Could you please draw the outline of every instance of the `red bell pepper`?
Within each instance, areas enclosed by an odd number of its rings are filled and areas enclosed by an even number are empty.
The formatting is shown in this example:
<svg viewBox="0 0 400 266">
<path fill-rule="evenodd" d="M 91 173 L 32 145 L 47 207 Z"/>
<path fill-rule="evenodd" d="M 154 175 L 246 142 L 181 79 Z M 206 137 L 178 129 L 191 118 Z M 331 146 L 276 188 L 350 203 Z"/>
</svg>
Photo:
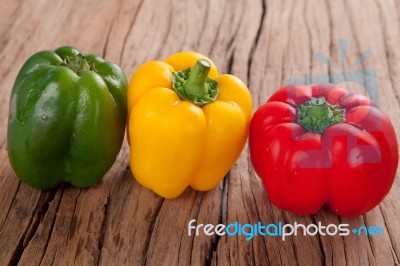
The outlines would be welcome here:
<svg viewBox="0 0 400 266">
<path fill-rule="evenodd" d="M 394 180 L 398 163 L 398 145 L 394 129 L 388 118 L 365 96 L 351 93 L 342 87 L 331 84 L 323 84 L 311 86 L 293 85 L 285 87 L 275 92 L 269 100 L 256 111 L 251 122 L 249 135 L 251 159 L 255 170 L 261 178 L 270 201 L 279 208 L 304 215 L 314 214 L 326 203 L 336 214 L 346 217 L 358 216 L 370 210 L 379 204 L 389 192 Z"/>
</svg>

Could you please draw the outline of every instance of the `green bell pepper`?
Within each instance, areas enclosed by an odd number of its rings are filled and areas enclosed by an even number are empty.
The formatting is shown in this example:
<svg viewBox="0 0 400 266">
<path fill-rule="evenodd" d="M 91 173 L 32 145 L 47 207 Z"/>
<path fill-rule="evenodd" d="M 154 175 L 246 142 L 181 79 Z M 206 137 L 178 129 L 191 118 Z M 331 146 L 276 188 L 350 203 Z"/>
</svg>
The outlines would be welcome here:
<svg viewBox="0 0 400 266">
<path fill-rule="evenodd" d="M 122 70 L 116 65 L 106 61 L 94 55 L 83 55 L 76 49 L 72 47 L 61 47 L 53 51 L 41 51 L 30 57 L 25 63 L 17 76 L 11 95 L 8 128 L 8 153 L 11 164 L 18 177 L 24 182 L 33 187 L 44 190 L 54 187 L 60 183 L 65 182 L 77 187 L 88 187 L 98 183 L 114 162 L 123 142 L 126 118 L 127 86 L 127 80 Z"/>
</svg>

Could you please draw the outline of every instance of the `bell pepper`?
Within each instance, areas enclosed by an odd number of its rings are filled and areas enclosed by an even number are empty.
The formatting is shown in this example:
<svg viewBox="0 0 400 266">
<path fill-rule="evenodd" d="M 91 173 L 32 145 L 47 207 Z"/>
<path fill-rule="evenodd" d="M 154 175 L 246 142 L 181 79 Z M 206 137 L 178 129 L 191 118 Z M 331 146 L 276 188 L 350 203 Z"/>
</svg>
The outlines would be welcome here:
<svg viewBox="0 0 400 266">
<path fill-rule="evenodd" d="M 216 67 L 212 61 L 203 55 L 193 52 L 180 52 L 172 55 L 163 61 L 150 61 L 139 67 L 132 77 L 128 89 L 128 135 L 130 146 L 130 164 L 133 175 L 139 183 L 165 198 L 174 198 L 179 196 L 188 186 L 201 191 L 209 190 L 218 185 L 238 158 L 246 142 L 252 111 L 251 96 L 245 84 L 236 77 L 227 74 L 219 75 Z"/>
<path fill-rule="evenodd" d="M 18 177 L 24 182 L 33 187 L 44 190 L 52 188 L 63 181 L 77 187 L 88 187 L 98 183 L 114 162 L 121 147 L 125 131 L 127 107 L 126 99 L 127 87 L 127 80 L 122 70 L 116 65 L 106 61 L 94 55 L 84 55 L 72 47 L 61 47 L 53 51 L 42 51 L 35 54 L 26 61 L 16 78 L 12 91 L 9 110 L 8 133 L 8 151 L 10 162 Z"/>
<path fill-rule="evenodd" d="M 351 93 L 341 86 L 330 84 L 322 84 L 310 87 L 298 85 L 287 86 L 274 93 L 269 100 L 256 111 L 250 125 L 249 141 L 251 160 L 255 170 L 261 178 L 269 200 L 280 209 L 293 211 L 298 214 L 307 215 L 315 213 L 326 203 L 335 214 L 346 217 L 354 217 L 367 212 L 379 204 L 388 193 L 394 181 L 398 162 L 398 145 L 394 129 L 389 119 L 365 96 Z"/>
</svg>

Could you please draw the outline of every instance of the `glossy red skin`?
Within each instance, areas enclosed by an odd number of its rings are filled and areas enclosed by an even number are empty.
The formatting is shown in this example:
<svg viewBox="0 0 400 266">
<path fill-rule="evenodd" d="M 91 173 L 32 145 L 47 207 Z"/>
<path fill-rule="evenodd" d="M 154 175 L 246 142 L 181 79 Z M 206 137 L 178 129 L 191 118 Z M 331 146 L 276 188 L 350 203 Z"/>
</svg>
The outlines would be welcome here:
<svg viewBox="0 0 400 266">
<path fill-rule="evenodd" d="M 351 93 L 342 87 L 331 84 L 322 84 L 310 87 L 301 85 L 295 85 L 284 87 L 273 94 L 269 100 L 256 111 L 251 122 L 249 135 L 250 149 L 250 154 L 254 169 L 261 178 L 270 201 L 279 208 L 292 211 L 302 215 L 309 215 L 315 213 L 326 203 L 334 213 L 344 217 L 354 217 L 367 212 L 379 204 L 388 193 L 394 181 L 398 162 L 398 145 L 395 132 L 389 119 L 365 96 Z M 309 132 L 297 123 L 297 106 L 315 97 L 324 96 L 329 103 L 340 106 L 346 110 L 345 121 L 327 128 L 322 135 L 314 132 Z"/>
</svg>

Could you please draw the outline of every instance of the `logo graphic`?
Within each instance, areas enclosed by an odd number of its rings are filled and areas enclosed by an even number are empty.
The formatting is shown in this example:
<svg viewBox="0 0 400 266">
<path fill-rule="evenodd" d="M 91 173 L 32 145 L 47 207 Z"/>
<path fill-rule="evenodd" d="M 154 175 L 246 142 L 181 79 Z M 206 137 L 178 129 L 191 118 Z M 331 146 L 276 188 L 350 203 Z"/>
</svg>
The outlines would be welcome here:
<svg viewBox="0 0 400 266">
<path fill-rule="evenodd" d="M 337 235 L 342 236 L 348 236 L 351 234 L 358 236 L 384 236 L 384 229 L 380 226 L 373 226 L 367 227 L 365 226 L 355 227 L 351 230 L 350 224 L 341 224 L 337 225 L 333 224 L 324 225 L 320 222 L 313 224 L 305 225 L 300 223 L 294 222 L 294 224 L 285 224 L 279 221 L 277 224 L 273 223 L 266 224 L 260 221 L 254 224 L 242 224 L 236 221 L 236 222 L 225 225 L 226 224 L 195 224 L 197 223 L 196 219 L 191 219 L 188 223 L 187 229 L 188 231 L 188 236 L 198 236 L 201 234 L 208 236 L 218 235 L 219 236 L 244 236 L 246 241 L 252 240 L 255 236 L 270 237 L 280 237 L 283 242 L 288 236 L 296 236 L 300 235 L 307 236 L 314 236 L 318 234 L 321 236 L 333 236 Z"/>
<path fill-rule="evenodd" d="M 308 85 L 322 83 L 333 83 L 337 84 L 347 82 L 352 82 L 356 83 L 365 89 L 368 95 L 375 104 L 379 107 L 378 85 L 376 75 L 376 71 L 372 69 L 364 69 L 360 70 L 340 72 L 333 72 L 328 74 L 299 77 L 289 79 L 286 83 L 287 85 L 298 84 L 303 84 Z M 347 49 L 347 40 L 341 38 L 339 41 L 340 60 L 342 68 L 347 67 L 351 69 L 361 65 L 362 62 L 373 55 L 372 51 L 368 49 L 353 63 L 350 66 L 346 65 Z M 316 52 L 316 59 L 329 66 L 333 71 L 339 67 L 326 56 L 320 52 Z"/>
<path fill-rule="evenodd" d="M 333 166 L 331 151 L 334 150 L 332 146 L 335 140 L 346 138 L 345 142 L 347 162 L 352 165 L 356 165 L 366 163 L 381 163 L 381 155 L 379 150 L 373 142 L 363 142 L 364 139 L 369 139 L 368 134 L 374 131 L 380 131 L 382 127 L 381 119 L 371 119 L 371 117 L 377 117 L 376 108 L 367 105 L 362 116 L 358 116 L 357 125 L 353 125 L 355 128 L 361 124 L 363 129 L 329 131 L 329 133 L 316 132 L 323 134 L 323 141 L 322 149 L 316 149 L 304 150 L 296 155 L 297 162 L 300 168 L 332 168 Z M 287 80 L 287 85 L 304 84 L 304 85 L 333 83 L 338 84 L 346 82 L 356 83 L 364 89 L 366 93 L 375 105 L 378 106 L 379 101 L 376 71 L 372 69 L 363 69 L 359 70 L 333 72 L 321 75 L 316 75 L 293 78 Z M 351 65 L 346 65 L 347 47 L 347 40 L 341 39 L 338 41 L 340 54 L 340 63 L 343 69 L 347 68 L 352 69 L 361 65 L 363 61 L 372 56 L 371 50 L 367 50 L 356 60 Z M 316 59 L 329 66 L 332 72 L 339 66 L 333 62 L 320 52 L 317 52 Z M 348 94 L 341 97 L 341 101 L 345 103 L 351 102 L 355 94 Z M 295 90 L 288 90 L 288 96 L 294 103 L 298 97 Z M 297 122 L 307 128 L 302 122 L 311 119 L 308 117 L 302 117 L 298 111 Z M 339 108 L 337 110 L 341 111 L 339 115 L 346 117 L 347 111 L 352 112 L 352 108 L 347 110 Z M 342 87 L 341 85 L 320 85 L 325 88 Z M 310 101 L 321 101 L 325 103 L 326 98 L 314 98 Z M 297 107 L 304 111 L 307 107 L 308 102 Z M 336 112 L 335 109 L 331 109 L 330 112 Z M 336 104 L 331 107 L 336 108 Z M 355 119 L 351 120 L 354 124 Z M 368 132 L 364 129 L 369 128 Z"/>
</svg>

